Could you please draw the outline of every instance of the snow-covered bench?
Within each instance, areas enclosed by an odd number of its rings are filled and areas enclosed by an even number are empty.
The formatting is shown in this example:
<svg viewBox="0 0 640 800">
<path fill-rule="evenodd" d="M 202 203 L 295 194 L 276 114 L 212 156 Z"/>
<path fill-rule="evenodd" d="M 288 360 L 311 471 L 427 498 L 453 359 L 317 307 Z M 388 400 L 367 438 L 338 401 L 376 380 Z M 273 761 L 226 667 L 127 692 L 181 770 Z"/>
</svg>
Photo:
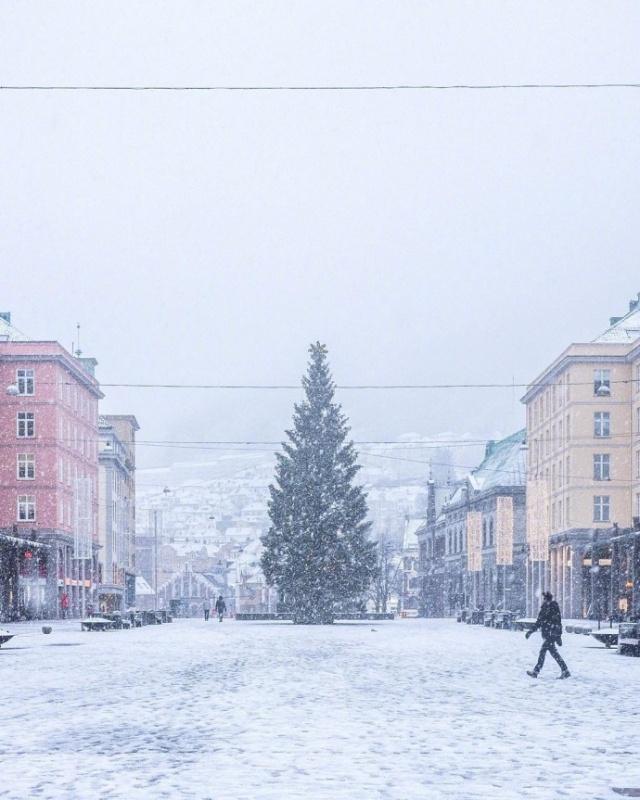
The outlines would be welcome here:
<svg viewBox="0 0 640 800">
<path fill-rule="evenodd" d="M 595 639 L 605 645 L 606 649 L 618 644 L 618 630 L 612 629 L 606 630 L 591 630 L 591 636 Z"/>
<path fill-rule="evenodd" d="M 620 623 L 618 641 L 618 652 L 623 655 L 629 654 L 639 656 L 640 654 L 640 621 L 633 623 Z"/>
<path fill-rule="evenodd" d="M 14 634 L 12 634 L 8 631 L 0 628 L 0 647 L 5 644 L 13 638 Z"/>
<path fill-rule="evenodd" d="M 81 631 L 103 631 L 112 628 L 114 623 L 110 619 L 99 617 L 91 617 L 81 620 Z"/>
</svg>

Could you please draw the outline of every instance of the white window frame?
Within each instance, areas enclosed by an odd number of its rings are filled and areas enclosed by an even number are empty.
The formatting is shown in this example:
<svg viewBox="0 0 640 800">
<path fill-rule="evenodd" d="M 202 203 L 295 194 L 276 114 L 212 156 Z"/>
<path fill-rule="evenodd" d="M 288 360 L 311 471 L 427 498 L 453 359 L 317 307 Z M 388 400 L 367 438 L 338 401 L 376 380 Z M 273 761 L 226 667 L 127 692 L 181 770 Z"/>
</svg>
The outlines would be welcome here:
<svg viewBox="0 0 640 800">
<path fill-rule="evenodd" d="M 610 496 L 604 496 L 594 496 L 593 501 L 593 521 L 601 523 L 604 522 L 610 522 Z"/>
<path fill-rule="evenodd" d="M 594 412 L 594 438 L 609 438 L 611 435 L 611 416 L 610 412 L 600 411 L 598 412 Z M 606 428 L 606 433 L 604 432 Z"/>
<path fill-rule="evenodd" d="M 596 481 L 607 481 L 611 480 L 611 461 L 610 454 L 606 453 L 598 453 L 593 455 L 593 479 Z"/>
<path fill-rule="evenodd" d="M 608 390 L 607 394 L 611 394 L 611 369 L 594 369 L 594 395 L 598 395 L 599 389 L 604 388 Z"/>
<path fill-rule="evenodd" d="M 20 522 L 31 522 L 36 520 L 36 503 L 34 495 L 18 495 L 17 500 L 17 520 Z"/>
<path fill-rule="evenodd" d="M 16 432 L 17 438 L 35 438 L 35 414 L 32 412 L 17 412 L 16 421 Z M 30 429 L 32 433 L 28 433 Z M 23 432 L 21 434 L 21 428 Z"/>
<path fill-rule="evenodd" d="M 35 455 L 28 453 L 17 453 L 16 471 L 17 479 L 20 480 L 35 480 Z M 22 471 L 25 474 L 21 474 Z"/>
<path fill-rule="evenodd" d="M 16 370 L 16 384 L 18 391 L 18 395 L 23 396 L 33 396 L 35 393 L 35 374 L 34 369 L 20 368 Z"/>
</svg>

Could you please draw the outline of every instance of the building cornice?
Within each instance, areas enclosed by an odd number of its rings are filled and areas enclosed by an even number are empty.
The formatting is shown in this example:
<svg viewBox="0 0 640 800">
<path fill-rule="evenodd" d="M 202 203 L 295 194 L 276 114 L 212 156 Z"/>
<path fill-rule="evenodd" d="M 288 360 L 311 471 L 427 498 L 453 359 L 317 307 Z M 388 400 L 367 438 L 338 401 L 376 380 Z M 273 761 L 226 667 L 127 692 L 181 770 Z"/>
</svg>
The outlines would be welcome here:
<svg viewBox="0 0 640 800">
<path fill-rule="evenodd" d="M 24 354 L 12 353 L 5 354 L 0 351 L 0 361 L 12 363 L 23 362 L 51 362 L 58 363 L 80 383 L 92 393 L 97 399 L 101 399 L 105 396 L 100 389 L 98 382 L 89 375 L 83 368 L 76 364 L 71 356 L 61 353 L 26 353 Z M 15 345 L 17 343 L 13 342 L 11 344 Z M 27 344 L 34 344 L 30 342 Z"/>
<path fill-rule="evenodd" d="M 554 383 L 557 376 L 565 370 L 570 364 L 581 363 L 627 363 L 630 359 L 632 351 L 629 344 L 608 343 L 574 344 L 570 345 L 564 352 L 532 382 L 521 399 L 522 404 L 526 404 Z M 620 353 L 572 353 L 568 351 L 575 347 L 586 347 L 621 348 L 625 351 Z M 633 347 L 637 350 L 638 346 Z"/>
</svg>

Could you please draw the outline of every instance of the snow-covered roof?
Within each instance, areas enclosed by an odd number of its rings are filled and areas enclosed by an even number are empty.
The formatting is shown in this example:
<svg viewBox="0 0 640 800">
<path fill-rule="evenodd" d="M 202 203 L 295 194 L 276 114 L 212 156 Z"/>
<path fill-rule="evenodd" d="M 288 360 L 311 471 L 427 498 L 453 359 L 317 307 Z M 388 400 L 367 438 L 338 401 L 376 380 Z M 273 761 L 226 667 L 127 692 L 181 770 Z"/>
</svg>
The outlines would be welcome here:
<svg viewBox="0 0 640 800">
<path fill-rule="evenodd" d="M 523 429 L 500 441 L 494 443 L 488 448 L 488 452 L 481 464 L 469 474 L 468 479 L 473 489 L 477 491 L 484 491 L 499 486 L 518 486 L 525 485 L 526 479 L 526 465 L 525 454 L 526 430 Z"/>
<path fill-rule="evenodd" d="M 599 336 L 592 341 L 596 342 L 614 342 L 629 343 L 634 341 L 640 337 L 640 305 L 632 300 L 631 309 L 627 314 L 618 320 Z"/>
<path fill-rule="evenodd" d="M 136 576 L 135 585 L 136 596 L 150 596 L 155 594 L 154 590 L 153 590 L 149 584 L 143 576 Z"/>
<path fill-rule="evenodd" d="M 10 321 L 10 316 L 7 312 L 6 317 L 4 314 L 0 315 L 0 341 L 29 341 L 28 337 L 12 325 Z"/>
</svg>

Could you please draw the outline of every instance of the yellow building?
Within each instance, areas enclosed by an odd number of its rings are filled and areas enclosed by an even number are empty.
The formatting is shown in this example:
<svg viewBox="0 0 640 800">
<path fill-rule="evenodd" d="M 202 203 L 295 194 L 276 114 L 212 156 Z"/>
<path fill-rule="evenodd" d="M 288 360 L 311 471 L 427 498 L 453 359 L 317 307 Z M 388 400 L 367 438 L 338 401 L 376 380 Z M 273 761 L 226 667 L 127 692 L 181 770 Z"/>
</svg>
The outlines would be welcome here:
<svg viewBox="0 0 640 800">
<path fill-rule="evenodd" d="M 640 572 L 638 557 L 640 518 L 640 294 L 624 317 L 611 318 L 609 328 L 592 342 L 569 345 L 529 386 L 523 400 L 527 409 L 528 468 L 527 473 L 527 612 L 536 613 L 542 591 L 549 588 L 558 600 L 565 617 L 604 617 L 612 613 L 631 614 L 640 607 Z"/>
</svg>

